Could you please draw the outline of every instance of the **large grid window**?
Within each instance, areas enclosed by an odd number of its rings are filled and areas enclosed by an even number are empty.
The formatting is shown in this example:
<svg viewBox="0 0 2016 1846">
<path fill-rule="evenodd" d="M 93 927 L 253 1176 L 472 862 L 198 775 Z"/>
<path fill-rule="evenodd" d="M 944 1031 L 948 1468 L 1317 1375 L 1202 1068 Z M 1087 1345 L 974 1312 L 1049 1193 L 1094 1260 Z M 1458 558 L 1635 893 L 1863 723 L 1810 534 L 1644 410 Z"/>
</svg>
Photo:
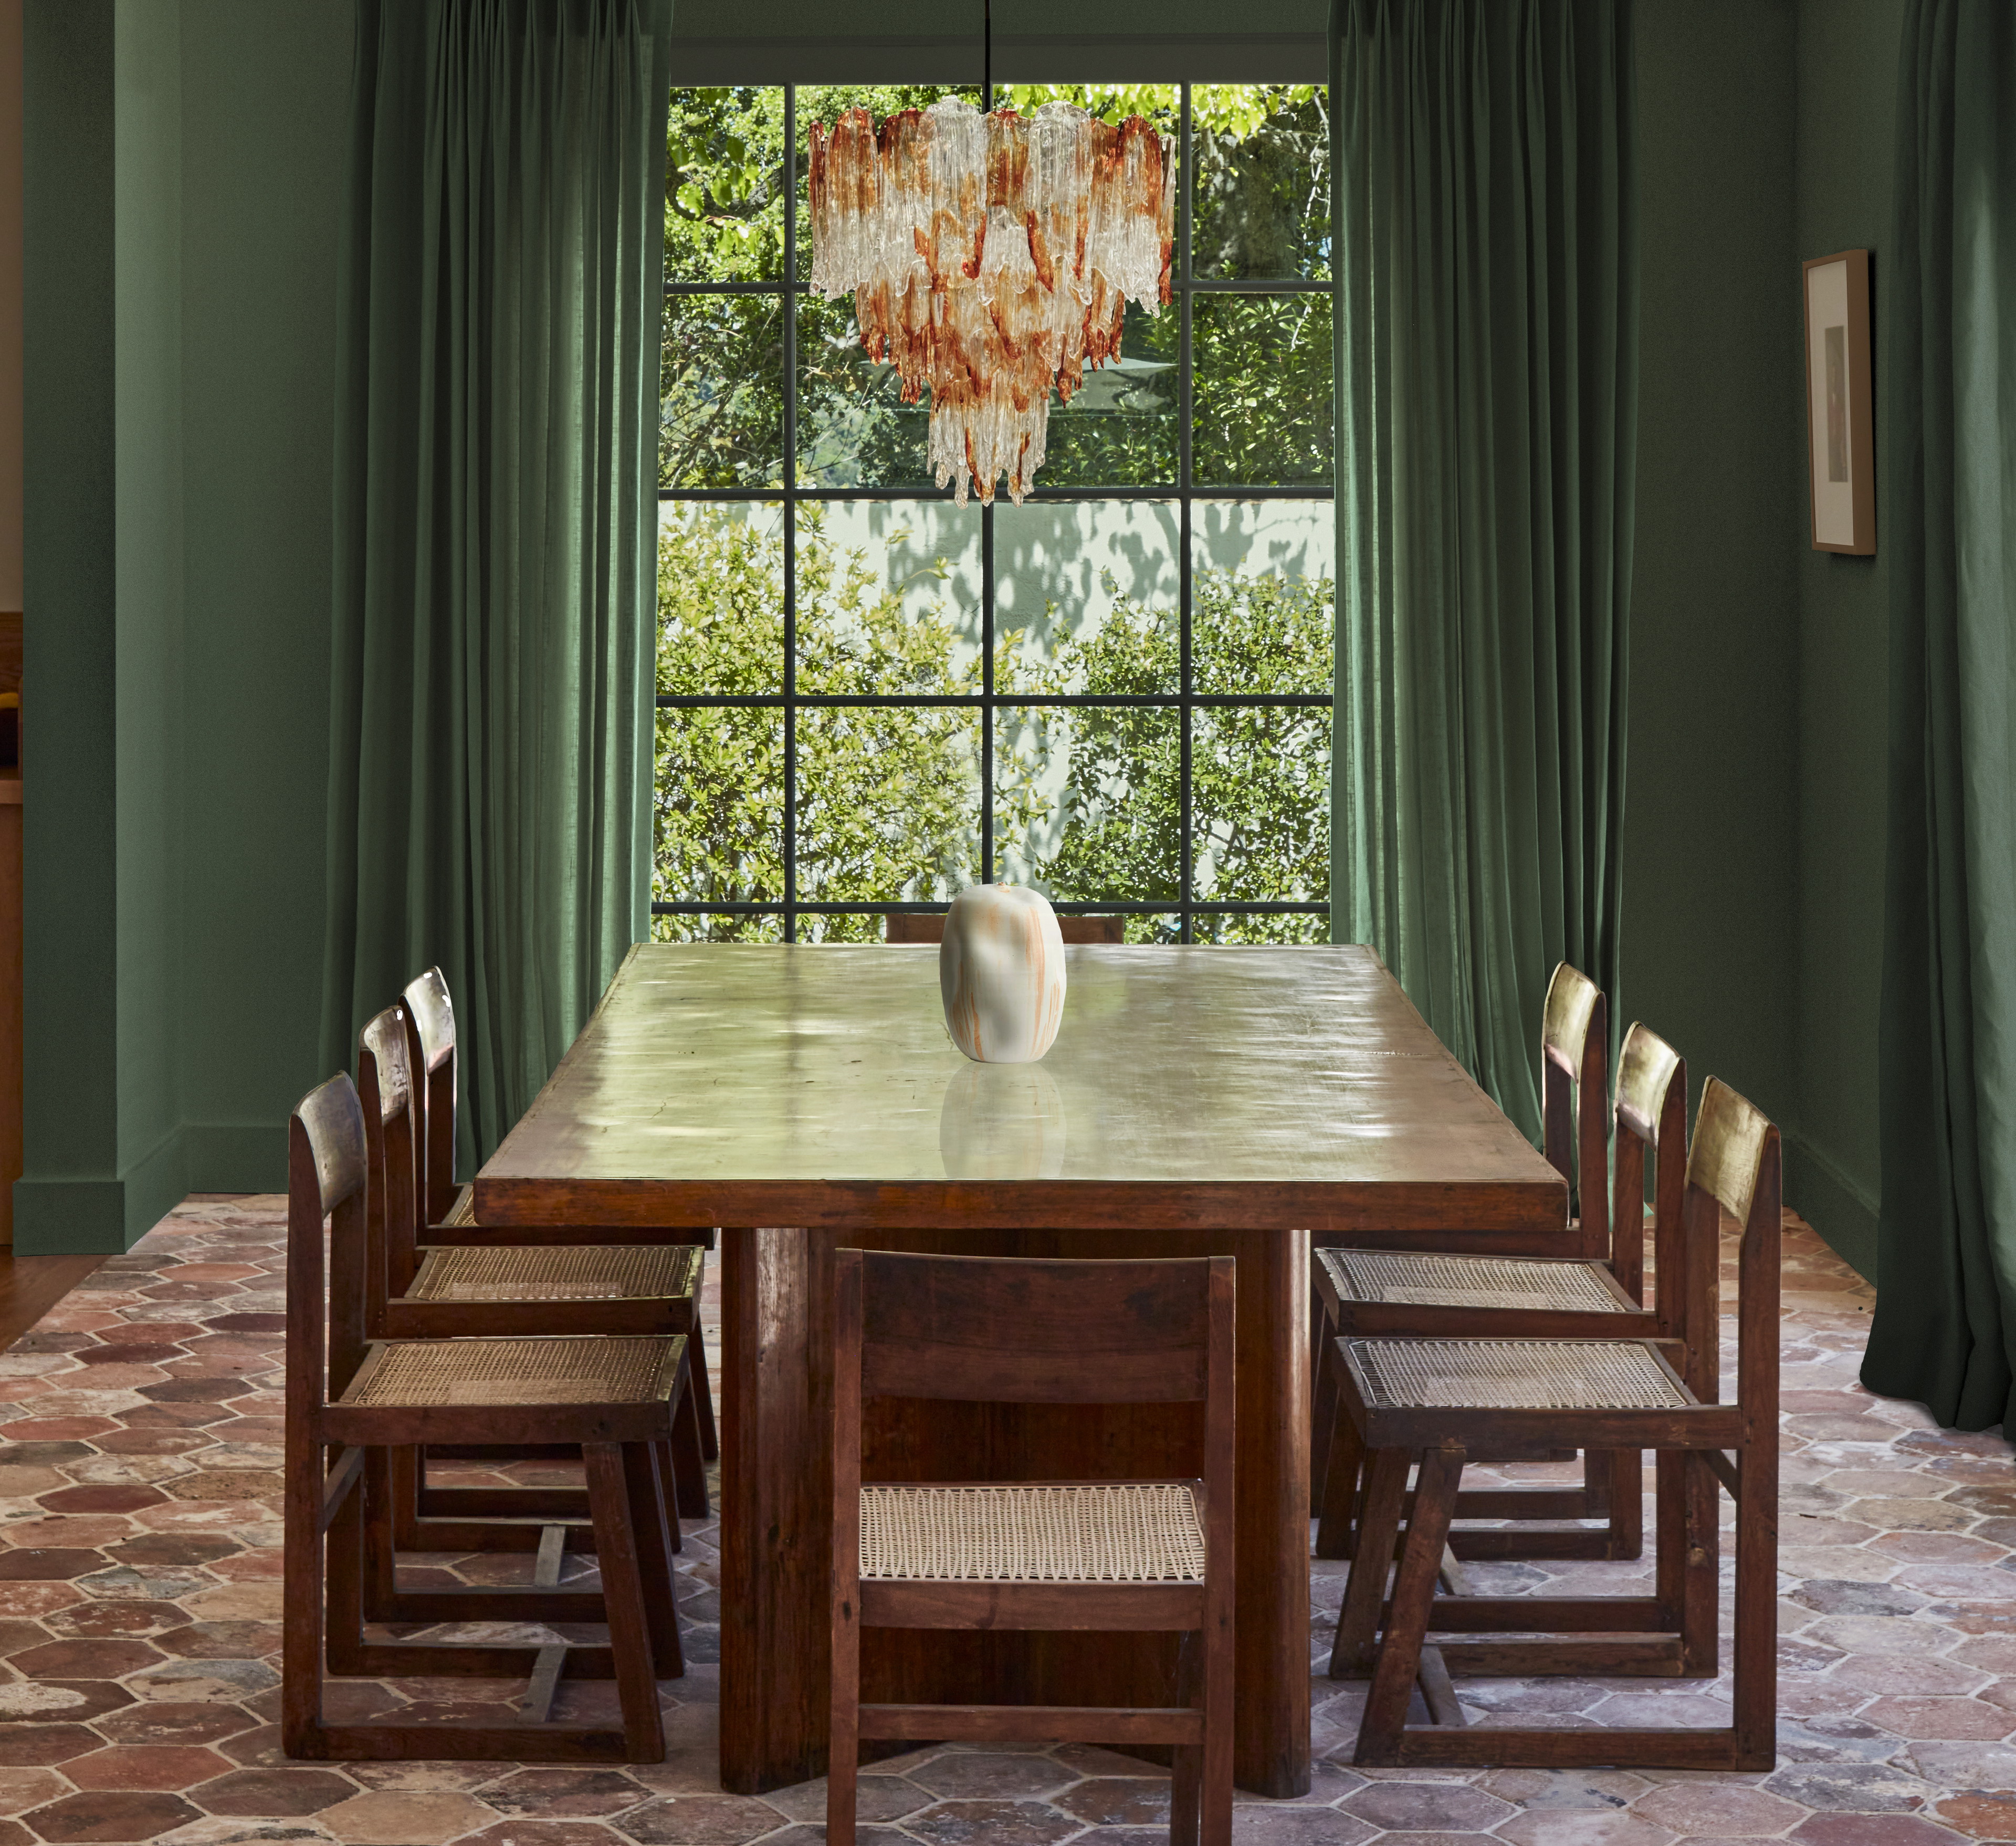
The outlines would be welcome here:
<svg viewBox="0 0 2016 1846">
<path fill-rule="evenodd" d="M 1052 405 L 1046 461 L 1025 504 L 959 508 L 925 473 L 927 405 L 902 405 L 894 372 L 862 354 L 849 297 L 829 303 L 807 289 L 806 127 L 858 103 L 882 114 L 936 100 L 944 89 L 895 86 L 675 90 L 672 96 L 661 400 L 654 931 L 662 940 L 875 940 L 891 912 L 938 909 L 968 883 L 1003 880 L 1036 887 L 1063 912 L 1123 912 L 1129 941 L 1304 941 L 1327 935 L 1330 721 L 1334 582 L 1328 139 L 1323 92 L 1305 85 L 997 88 L 993 102 L 1076 101 L 1109 120 L 1141 112 L 1177 139 L 1183 160 L 1173 303 L 1154 316 L 1129 307 L 1120 364 L 1091 374 L 1069 407 Z"/>
</svg>

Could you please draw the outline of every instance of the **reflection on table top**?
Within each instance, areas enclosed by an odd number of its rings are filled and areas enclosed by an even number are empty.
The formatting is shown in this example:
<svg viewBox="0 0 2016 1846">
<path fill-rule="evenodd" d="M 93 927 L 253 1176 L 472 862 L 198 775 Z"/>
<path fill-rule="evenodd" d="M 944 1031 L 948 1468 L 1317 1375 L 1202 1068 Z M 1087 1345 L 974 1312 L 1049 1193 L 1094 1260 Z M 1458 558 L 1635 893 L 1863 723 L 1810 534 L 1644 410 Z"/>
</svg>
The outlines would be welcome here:
<svg viewBox="0 0 2016 1846">
<path fill-rule="evenodd" d="M 1233 1213 L 1239 1222 L 1367 1222 L 1366 1189 L 1405 1189 L 1408 1214 L 1434 1210 L 1428 1193 L 1465 1191 L 1464 1222 L 1559 1223 L 1565 1214 L 1562 1182 L 1440 1045 L 1370 948 L 1084 946 L 1067 949 L 1069 988 L 1059 1038 L 1040 1065 L 975 1066 L 952 1046 L 941 1020 L 934 949 L 901 946 L 644 945 L 634 948 L 596 1014 L 534 1106 L 478 1177 L 478 1214 L 504 1222 L 563 1210 L 577 1222 L 830 1223 L 865 1211 L 913 1212 L 977 1189 L 1014 1193 L 1018 1210 L 1054 1210 L 1054 1223 L 1090 1222 L 1123 1207 L 1086 1195 L 1108 1189 L 1150 1212 Z"/>
</svg>

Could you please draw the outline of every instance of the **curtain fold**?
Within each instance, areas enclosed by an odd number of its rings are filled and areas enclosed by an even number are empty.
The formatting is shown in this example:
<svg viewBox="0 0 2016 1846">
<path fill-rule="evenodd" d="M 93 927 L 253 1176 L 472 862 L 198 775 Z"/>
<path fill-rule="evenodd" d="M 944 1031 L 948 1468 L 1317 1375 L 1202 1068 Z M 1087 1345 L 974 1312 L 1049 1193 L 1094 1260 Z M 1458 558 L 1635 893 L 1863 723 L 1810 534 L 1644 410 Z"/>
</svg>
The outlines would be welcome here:
<svg viewBox="0 0 2016 1846">
<path fill-rule="evenodd" d="M 1636 382 L 1636 225 L 1632 36 L 1629 0 L 1334 0 L 1339 588 L 1333 797 L 1333 938 L 1373 943 L 1435 1031 L 1529 1135 L 1539 1136 L 1539 1031 L 1545 988 L 1557 959 L 1575 962 L 1617 999 Z"/>
<path fill-rule="evenodd" d="M 466 1170 L 520 1116 L 592 1008 L 625 948 L 646 930 L 655 581 L 655 444 L 670 0 L 361 0 L 340 250 L 331 757 L 322 1065 L 348 1067 L 358 1026 L 430 963 L 444 968 L 456 1002 L 463 1086 L 459 1157 Z"/>
<path fill-rule="evenodd" d="M 1973 1430 L 1998 1423 L 2016 1439 L 2016 14 L 2003 0 L 1910 0 L 1901 47 L 1894 222 L 1888 298 L 1885 539 L 1891 599 L 1890 803 L 1880 1075 L 1883 1175 L 1877 1305 L 1862 1377 L 1872 1391 L 1923 1402 L 1943 1424 Z"/>
</svg>

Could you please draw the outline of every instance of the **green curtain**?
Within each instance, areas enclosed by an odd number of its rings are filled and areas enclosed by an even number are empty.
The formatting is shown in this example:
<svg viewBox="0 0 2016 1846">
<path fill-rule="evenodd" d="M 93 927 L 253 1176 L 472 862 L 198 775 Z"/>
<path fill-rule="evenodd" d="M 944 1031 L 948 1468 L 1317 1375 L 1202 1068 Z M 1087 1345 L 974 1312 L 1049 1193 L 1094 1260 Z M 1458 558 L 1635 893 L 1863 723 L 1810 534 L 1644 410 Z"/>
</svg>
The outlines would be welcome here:
<svg viewBox="0 0 2016 1846">
<path fill-rule="evenodd" d="M 322 1065 L 347 1067 L 358 1026 L 431 963 L 444 968 L 456 1002 L 463 1083 L 460 1157 L 465 1166 L 488 1153 L 526 1107 L 594 1006 L 625 948 L 646 930 L 654 612 L 656 380 L 660 322 L 670 0 L 360 0 L 340 262 L 331 767 Z"/>
<path fill-rule="evenodd" d="M 1334 0 L 1338 604 L 1332 824 L 1333 937 L 1374 944 L 1430 1024 L 1523 1129 L 1539 1135 L 1539 1024 L 1552 966 L 1565 957 L 1617 997 L 1636 369 L 1634 85 L 1629 0 Z"/>
<path fill-rule="evenodd" d="M 1922 1401 L 1944 1424 L 1973 1430 L 1998 1423 L 2016 1438 L 2016 12 L 2006 0 L 1913 0 L 1907 9 L 1900 63 L 1894 231 L 1889 261 L 1883 545 L 1888 555 L 1892 624 L 1889 837 L 1880 1071 L 1883 1172 L 1877 1302 L 1862 1378 L 1874 1391 Z"/>
</svg>

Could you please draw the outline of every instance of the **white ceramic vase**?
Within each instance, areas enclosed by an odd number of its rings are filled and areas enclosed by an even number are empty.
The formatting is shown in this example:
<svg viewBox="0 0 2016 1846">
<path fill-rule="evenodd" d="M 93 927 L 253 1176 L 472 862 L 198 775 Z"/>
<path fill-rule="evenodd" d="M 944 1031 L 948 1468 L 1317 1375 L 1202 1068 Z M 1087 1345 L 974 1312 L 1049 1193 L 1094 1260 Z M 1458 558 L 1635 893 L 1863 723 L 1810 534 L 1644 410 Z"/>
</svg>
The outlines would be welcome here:
<svg viewBox="0 0 2016 1846">
<path fill-rule="evenodd" d="M 970 887 L 956 897 L 946 919 L 940 955 L 941 989 L 947 1027 L 955 1043 L 970 1059 L 985 1063 L 1023 1064 L 1042 1058 L 1054 1040 L 1060 1023 L 1066 984 L 1062 939 L 1055 914 L 1042 895 L 1028 888 L 995 884 Z"/>
</svg>

